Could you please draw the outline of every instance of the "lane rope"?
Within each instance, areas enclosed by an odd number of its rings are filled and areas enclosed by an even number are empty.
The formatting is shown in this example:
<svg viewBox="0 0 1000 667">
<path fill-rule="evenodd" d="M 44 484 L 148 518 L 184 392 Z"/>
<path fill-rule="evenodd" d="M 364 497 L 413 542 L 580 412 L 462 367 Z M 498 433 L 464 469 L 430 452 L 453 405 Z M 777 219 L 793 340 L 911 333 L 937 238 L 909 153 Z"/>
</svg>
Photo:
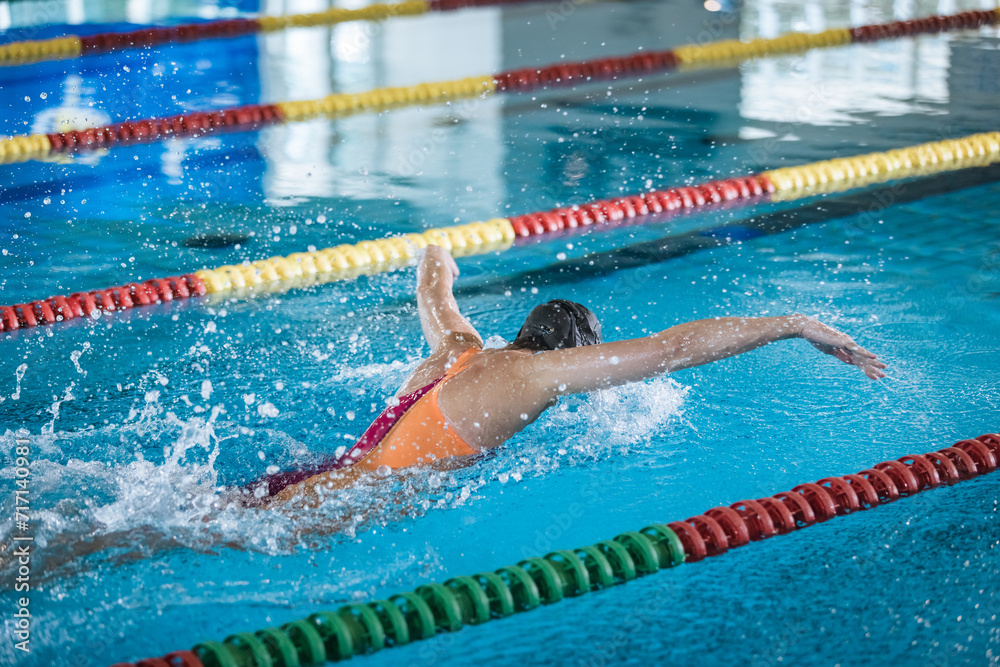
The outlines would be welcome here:
<svg viewBox="0 0 1000 667">
<path fill-rule="evenodd" d="M 107 32 L 84 36 L 68 35 L 51 39 L 18 41 L 0 45 L 0 65 L 18 65 L 51 60 L 66 59 L 133 49 L 148 49 L 168 44 L 189 43 L 209 39 L 229 38 L 251 34 L 271 32 L 292 28 L 330 25 L 358 21 L 380 22 L 397 16 L 417 16 L 433 12 L 536 2 L 549 2 L 553 0 L 407 0 L 397 3 L 378 3 L 355 9 L 332 8 L 320 12 L 207 21 L 159 27 L 149 27 L 123 32 Z"/>
<path fill-rule="evenodd" d="M 1000 163 L 1000 132 L 990 132 L 904 148 L 765 171 L 759 174 L 597 201 L 591 203 L 377 239 L 197 271 L 188 274 L 7 306 L 0 306 L 0 333 L 82 317 L 100 317 L 102 313 L 205 295 L 236 298 L 321 284 L 395 270 L 412 264 L 420 248 L 438 244 L 459 257 L 509 250 L 516 239 L 542 237 L 585 226 L 602 232 L 647 216 L 696 209 L 723 203 L 747 205 L 764 201 L 788 201 L 896 180 Z"/>
<path fill-rule="evenodd" d="M 387 599 L 345 605 L 334 611 L 321 611 L 275 628 L 234 634 L 221 641 L 204 641 L 191 649 L 136 663 L 117 663 L 111 667 L 283 667 L 312 666 L 338 661 L 458 630 L 625 583 L 656 572 L 722 554 L 755 541 L 782 535 L 841 516 L 867 510 L 944 485 L 948 486 L 995 471 L 1000 460 L 1000 435 L 994 433 L 964 440 L 937 451 L 884 462 L 854 474 L 826 477 L 768 497 L 716 507 L 683 521 L 651 525 L 583 548 L 558 550 L 489 572 L 453 577 L 441 583 L 429 583 Z"/>
<path fill-rule="evenodd" d="M 53 153 L 157 141 L 172 137 L 192 137 L 220 131 L 247 131 L 270 125 L 304 120 L 320 116 L 335 117 L 364 112 L 377 112 L 404 106 L 434 104 L 504 92 L 523 92 L 549 86 L 566 86 L 660 73 L 680 68 L 732 66 L 747 59 L 806 51 L 810 49 L 897 38 L 948 30 L 971 29 L 1000 23 L 1000 9 L 996 9 L 834 30 L 814 34 L 793 33 L 770 39 L 757 39 L 750 42 L 731 40 L 678 47 L 672 50 L 638 53 L 626 56 L 521 69 L 463 79 L 379 89 L 358 93 L 338 93 L 314 100 L 283 102 L 264 105 L 245 105 L 206 112 L 195 112 L 167 117 L 121 122 L 106 126 L 44 135 L 20 135 L 0 140 L 0 164 L 45 159 Z"/>
</svg>

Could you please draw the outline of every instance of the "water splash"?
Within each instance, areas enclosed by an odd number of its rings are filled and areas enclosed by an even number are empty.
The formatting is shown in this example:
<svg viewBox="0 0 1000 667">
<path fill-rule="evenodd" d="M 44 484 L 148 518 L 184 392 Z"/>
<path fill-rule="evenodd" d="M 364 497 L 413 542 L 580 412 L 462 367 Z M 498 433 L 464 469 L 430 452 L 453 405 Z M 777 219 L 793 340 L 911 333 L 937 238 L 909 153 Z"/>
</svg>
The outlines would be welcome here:
<svg viewBox="0 0 1000 667">
<path fill-rule="evenodd" d="M 153 556 L 166 549 L 180 548 L 203 553 L 223 547 L 272 555 L 325 551 L 342 539 L 351 539 L 377 528 L 414 520 L 430 512 L 446 511 L 476 502 L 483 487 L 543 477 L 562 467 L 592 466 L 596 460 L 633 454 L 652 445 L 666 424 L 679 415 L 687 390 L 672 380 L 664 379 L 565 399 L 506 447 L 464 469 L 447 462 L 436 468 L 384 470 L 359 478 L 354 486 L 328 494 L 317 509 L 283 507 L 267 510 L 226 503 L 232 486 L 257 477 L 257 469 L 286 468 L 316 456 L 279 427 L 250 431 L 236 422 L 222 421 L 222 406 L 215 406 L 208 415 L 179 416 L 161 405 L 161 389 L 143 391 L 144 403 L 132 409 L 123 423 L 72 433 L 53 434 L 60 403 L 72 399 L 72 384 L 52 407 L 53 422 L 32 440 L 34 450 L 47 452 L 48 460 L 36 459 L 40 525 L 37 539 L 49 545 L 53 576 L 85 571 L 97 561 L 109 561 Z M 343 371 L 342 376 L 373 377 L 380 369 L 400 378 L 407 371 L 404 364 L 373 364 Z M 65 459 L 63 448 L 78 457 L 86 451 L 92 460 Z M 0 479 L 13 473 L 0 469 Z"/>
<path fill-rule="evenodd" d="M 92 348 L 89 342 L 84 342 L 81 350 L 73 350 L 70 355 L 71 360 L 76 368 L 77 372 L 85 376 L 87 375 L 87 371 L 83 369 L 79 362 L 80 358 Z"/>
<path fill-rule="evenodd" d="M 61 406 L 63 402 L 74 400 L 75 398 L 72 391 L 76 383 L 71 382 L 69 386 L 65 388 L 62 399 L 56 399 L 53 403 L 47 410 L 52 416 L 52 420 L 47 424 L 42 427 L 42 433 L 49 434 L 54 433 L 55 422 L 58 420 Z"/>
<path fill-rule="evenodd" d="M 16 391 L 10 396 L 14 400 L 20 400 L 21 382 L 25 374 L 28 367 L 27 363 L 23 363 L 16 368 Z"/>
<path fill-rule="evenodd" d="M 486 339 L 483 344 L 483 349 L 499 349 L 505 347 L 509 344 L 504 338 L 498 335 L 493 335 Z"/>
</svg>

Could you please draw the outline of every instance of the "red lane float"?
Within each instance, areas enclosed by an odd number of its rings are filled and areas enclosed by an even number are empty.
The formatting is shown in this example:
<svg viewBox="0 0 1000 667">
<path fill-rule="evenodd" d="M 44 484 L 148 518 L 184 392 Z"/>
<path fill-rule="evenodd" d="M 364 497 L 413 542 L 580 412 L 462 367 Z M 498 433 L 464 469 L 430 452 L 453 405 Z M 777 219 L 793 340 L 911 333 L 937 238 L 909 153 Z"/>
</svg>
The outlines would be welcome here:
<svg viewBox="0 0 1000 667">
<path fill-rule="evenodd" d="M 800 484 L 790 492 L 781 492 L 769 498 L 740 501 L 729 506 L 712 508 L 701 515 L 669 524 L 683 544 L 687 561 L 693 562 L 712 555 L 718 555 L 732 548 L 825 521 L 835 517 L 867 509 L 943 485 L 949 485 L 994 471 L 1000 461 L 1000 434 L 986 434 L 974 439 L 963 440 L 950 447 L 926 454 L 905 456 L 878 464 L 857 474 L 823 478 L 815 483 Z"/>
<path fill-rule="evenodd" d="M 87 292 L 80 292 L 65 296 L 56 296 L 43 300 L 9 306 L 0 306 L 0 332 L 9 331 L 78 318 L 91 316 L 96 312 L 108 312 L 205 295 L 206 289 L 202 280 L 192 273 L 184 275 L 152 280 Z"/>
<path fill-rule="evenodd" d="M 208 39 L 231 38 L 252 34 L 272 29 L 275 21 L 284 17 L 262 17 L 248 19 L 240 18 L 158 27 L 152 27 L 123 32 L 109 32 L 80 36 L 80 55 L 92 55 L 122 50 L 151 48 L 173 43 L 184 44 Z M 428 0 L 425 11 L 452 11 L 462 9 L 543 2 L 546 0 Z M 384 5 L 384 9 L 389 15 L 400 6 Z M 402 17 L 413 12 L 410 8 Z"/>
<path fill-rule="evenodd" d="M 89 55 L 119 50 L 149 48 L 170 43 L 185 43 L 206 39 L 236 37 L 260 31 L 259 21 L 252 19 L 230 19 L 209 22 L 162 27 L 156 27 L 118 33 L 101 33 L 80 37 L 81 55 Z"/>
<path fill-rule="evenodd" d="M 428 5 L 430 11 L 452 11 L 461 9 L 524 4 L 528 4 L 534 2 L 544 2 L 547 0 L 429 0 Z"/>
<path fill-rule="evenodd" d="M 757 198 L 773 191 L 773 187 L 766 177 L 756 175 L 710 182 L 696 186 L 674 188 L 633 196 L 597 201 L 577 206 L 556 208 L 545 212 L 537 212 L 508 218 L 517 236 L 522 237 L 536 236 L 567 229 L 592 225 L 598 223 L 611 223 L 647 215 L 693 208 L 724 202 Z"/>
<path fill-rule="evenodd" d="M 921 34 L 927 34 L 959 29 L 972 29 L 987 25 L 994 25 L 997 21 L 997 15 L 995 11 L 986 10 L 984 11 L 970 11 L 952 15 L 939 15 L 918 19 L 863 26 L 850 29 L 853 42 L 865 42 L 906 37 Z"/>
<path fill-rule="evenodd" d="M 174 651 L 160 658 L 149 658 L 141 660 L 136 663 L 116 663 L 109 667 L 204 667 L 204 665 L 196 655 L 190 651 Z"/>
<path fill-rule="evenodd" d="M 251 130 L 267 125 L 283 122 L 285 117 L 277 105 L 246 105 L 227 109 L 210 112 L 196 112 L 164 118 L 122 122 L 103 127 L 63 133 L 53 133 L 46 135 L 53 150 L 61 151 L 79 148 L 98 148 L 121 144 L 147 143 L 170 137 L 182 137 L 199 136 L 210 132 Z"/>
<path fill-rule="evenodd" d="M 598 80 L 613 80 L 623 76 L 634 76 L 646 73 L 663 72 L 676 68 L 679 62 L 673 51 L 643 52 L 627 56 L 585 61 L 555 64 L 538 68 L 525 68 L 503 72 L 494 76 L 497 91 L 529 91 L 540 87 L 561 84 L 565 85 Z"/>
</svg>

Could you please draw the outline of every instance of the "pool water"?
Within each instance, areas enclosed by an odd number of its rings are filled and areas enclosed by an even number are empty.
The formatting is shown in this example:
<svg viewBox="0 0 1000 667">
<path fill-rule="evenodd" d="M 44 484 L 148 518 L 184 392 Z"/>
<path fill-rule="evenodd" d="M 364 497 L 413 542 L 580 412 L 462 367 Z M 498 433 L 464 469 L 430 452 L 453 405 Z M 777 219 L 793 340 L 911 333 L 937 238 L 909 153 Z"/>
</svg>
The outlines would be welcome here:
<svg viewBox="0 0 1000 667">
<path fill-rule="evenodd" d="M 0 663 L 23 665 L 102 665 L 154 655 L 464 574 L 486 570 L 798 485 L 997 430 L 1000 330 L 1000 174 L 993 168 L 801 202 L 726 208 L 521 244 L 505 253 L 460 259 L 459 304 L 483 334 L 511 338 L 533 304 L 555 297 L 585 302 L 601 316 L 607 340 L 641 336 L 698 317 L 808 313 L 844 330 L 889 362 L 889 378 L 875 383 L 797 340 L 656 380 L 565 400 L 487 460 L 467 469 L 400 472 L 343 493 L 316 510 L 287 513 L 217 507 L 223 489 L 333 453 L 357 437 L 426 351 L 415 311 L 413 269 L 247 300 L 192 300 L 0 335 L 0 480 L 13 489 L 15 440 L 30 441 L 35 545 L 31 655 L 14 650 L 6 611 Z M 1000 34 L 993 28 L 819 51 L 708 70 L 306 123 L 91 153 L 60 161 L 0 165 L 0 291 L 6 304 L 360 240 L 997 129 Z M 641 664 L 979 665 L 1000 663 L 998 474 L 943 488 L 540 610 L 359 659 L 369 665 Z M 786 3 L 757 0 L 721 13 L 676 0 L 582 5 L 554 20 L 546 4 L 395 20 L 374 28 L 345 25 L 3 69 L 3 134 L 53 130 L 58 119 L 127 119 L 474 75 L 523 66 L 675 46 L 700 38 L 747 38 L 991 7 L 991 3 Z M 305 1 L 280 4 L 110 5 L 84 18 L 123 29 L 125 22 L 321 10 Z M 26 1 L 3 6 L 12 20 L 4 40 L 104 29 Z M 712 246 L 692 242 L 725 226 L 773 231 Z M 0 495 L 0 527 L 13 531 L 14 492 Z M 14 593 L 4 586 L 1 606 L 13 610 Z M 206 248 L 205 235 L 229 239 Z"/>
</svg>

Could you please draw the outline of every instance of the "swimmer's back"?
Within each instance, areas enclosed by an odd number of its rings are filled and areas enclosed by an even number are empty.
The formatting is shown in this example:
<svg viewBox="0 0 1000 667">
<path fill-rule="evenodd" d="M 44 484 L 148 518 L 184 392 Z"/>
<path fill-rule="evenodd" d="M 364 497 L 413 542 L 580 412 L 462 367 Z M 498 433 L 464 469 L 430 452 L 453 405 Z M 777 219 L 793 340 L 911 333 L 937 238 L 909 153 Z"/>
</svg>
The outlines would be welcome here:
<svg viewBox="0 0 1000 667">
<path fill-rule="evenodd" d="M 533 421 L 554 401 L 537 389 L 531 375 L 533 353 L 528 350 L 484 349 L 473 357 L 462 372 L 451 378 L 441 388 L 437 399 L 442 413 L 461 438 L 474 450 L 484 451 L 500 445 Z"/>
</svg>

